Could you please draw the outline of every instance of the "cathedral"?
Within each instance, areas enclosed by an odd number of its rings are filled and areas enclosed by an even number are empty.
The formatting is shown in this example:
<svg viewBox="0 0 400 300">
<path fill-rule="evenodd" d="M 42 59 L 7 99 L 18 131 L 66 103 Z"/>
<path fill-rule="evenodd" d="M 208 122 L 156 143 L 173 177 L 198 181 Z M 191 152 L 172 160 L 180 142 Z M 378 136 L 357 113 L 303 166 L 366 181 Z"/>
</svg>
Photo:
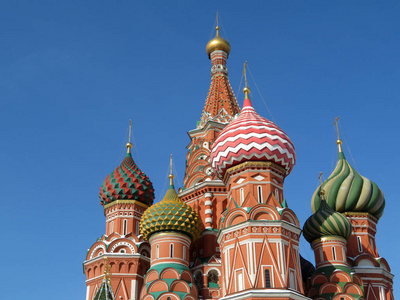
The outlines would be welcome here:
<svg viewBox="0 0 400 300">
<path fill-rule="evenodd" d="M 295 147 L 286 133 L 274 123 L 259 115 L 252 106 L 249 87 L 246 82 L 240 107 L 229 83 L 227 63 L 231 48 L 229 42 L 220 36 L 218 25 L 215 37 L 208 42 L 206 51 L 211 63 L 211 84 L 200 119 L 195 128 L 189 131 L 190 140 L 186 157 L 186 166 L 183 187 L 175 189 L 172 171 L 169 176 L 169 187 L 163 199 L 154 204 L 154 191 L 151 181 L 133 160 L 131 153 L 132 144 L 128 140 L 126 156 L 119 166 L 106 177 L 100 188 L 99 196 L 106 220 L 106 232 L 88 249 L 83 267 L 86 278 L 86 300 L 114 299 L 133 300 L 257 299 L 318 300 L 393 300 L 393 275 L 386 260 L 378 254 L 378 247 L 375 242 L 378 221 L 383 215 L 385 204 L 384 194 L 375 183 L 359 174 L 346 159 L 339 133 L 337 138 L 338 158 L 334 171 L 315 191 L 311 199 L 312 214 L 302 226 L 284 198 L 284 182 L 296 163 Z M 314 250 L 315 262 L 306 261 L 298 252 L 301 234 Z"/>
</svg>

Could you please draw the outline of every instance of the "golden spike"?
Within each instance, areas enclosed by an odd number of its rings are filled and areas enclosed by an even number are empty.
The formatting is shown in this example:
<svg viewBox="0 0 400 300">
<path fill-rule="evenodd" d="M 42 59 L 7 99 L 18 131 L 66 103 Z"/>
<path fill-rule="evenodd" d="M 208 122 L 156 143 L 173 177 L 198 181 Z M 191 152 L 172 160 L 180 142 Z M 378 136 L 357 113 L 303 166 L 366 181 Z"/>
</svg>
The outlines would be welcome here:
<svg viewBox="0 0 400 300">
<path fill-rule="evenodd" d="M 132 133 L 131 118 L 129 121 L 129 139 L 127 144 L 126 145 L 127 149 L 127 153 L 131 153 L 132 144 L 131 141 L 131 131 Z"/>
<path fill-rule="evenodd" d="M 322 176 L 323 172 L 320 172 L 319 175 L 318 180 L 319 178 L 320 184 L 320 192 L 321 200 L 324 200 L 325 190 L 324 192 L 322 185 L 323 187 Z"/>
<path fill-rule="evenodd" d="M 248 88 L 247 81 L 247 76 L 246 72 L 247 60 L 244 64 L 243 75 L 244 73 L 245 82 L 245 86 L 243 90 L 243 91 L 245 95 L 245 99 L 249 99 L 249 97 L 250 89 Z"/>
<path fill-rule="evenodd" d="M 339 152 L 342 152 L 342 140 L 340 139 L 339 132 L 338 123 L 340 116 L 339 116 L 335 118 L 335 122 L 333 123 L 334 127 L 336 124 L 337 135 L 337 139 L 336 144 L 337 142 Z"/>
</svg>

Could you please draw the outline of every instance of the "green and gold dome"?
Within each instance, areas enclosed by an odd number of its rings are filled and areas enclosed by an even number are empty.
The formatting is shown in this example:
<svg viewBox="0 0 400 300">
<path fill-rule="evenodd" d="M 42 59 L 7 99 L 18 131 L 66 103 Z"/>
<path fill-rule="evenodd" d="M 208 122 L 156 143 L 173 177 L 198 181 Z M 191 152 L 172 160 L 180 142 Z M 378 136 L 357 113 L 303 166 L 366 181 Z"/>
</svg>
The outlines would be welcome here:
<svg viewBox="0 0 400 300">
<path fill-rule="evenodd" d="M 201 224 L 200 219 L 196 211 L 191 207 L 185 203 L 178 197 L 173 184 L 173 175 L 169 174 L 170 184 L 165 196 L 161 201 L 153 205 L 146 210 L 143 215 L 140 222 L 140 232 L 145 240 L 149 240 L 150 236 L 155 233 L 165 231 L 178 231 L 186 234 L 194 241 L 200 236 Z"/>
<path fill-rule="evenodd" d="M 385 205 L 385 201 L 383 193 L 375 183 L 360 175 L 347 161 L 341 147 L 342 141 L 338 138 L 337 143 L 339 147 L 339 155 L 337 164 L 333 172 L 322 185 L 322 188 L 325 192 L 325 198 L 329 207 L 339 212 L 360 212 L 369 213 L 378 219 L 383 215 Z M 314 193 L 311 203 L 312 211 L 315 212 L 318 210 L 321 200 L 320 195 L 320 186 Z"/>
<path fill-rule="evenodd" d="M 339 236 L 344 238 L 348 240 L 351 234 L 352 230 L 352 226 L 349 220 L 344 216 L 340 213 L 335 211 L 328 206 L 325 200 L 321 200 L 318 210 L 310 217 L 306 221 L 303 228 L 303 235 L 306 240 L 310 243 L 315 240 L 322 237 L 331 236 Z M 321 194 L 323 196 L 323 190 Z"/>
</svg>

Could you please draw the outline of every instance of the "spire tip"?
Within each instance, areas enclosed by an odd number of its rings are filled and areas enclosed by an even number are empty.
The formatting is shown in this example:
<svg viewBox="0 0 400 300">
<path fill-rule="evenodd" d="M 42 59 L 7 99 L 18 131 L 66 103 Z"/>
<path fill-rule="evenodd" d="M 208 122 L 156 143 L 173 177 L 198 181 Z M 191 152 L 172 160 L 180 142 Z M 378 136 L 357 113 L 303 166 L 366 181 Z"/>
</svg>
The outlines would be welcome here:
<svg viewBox="0 0 400 300">
<path fill-rule="evenodd" d="M 129 139 L 127 144 L 126 145 L 127 149 L 127 153 L 129 153 L 130 155 L 132 146 L 131 139 L 131 131 L 132 133 L 131 118 L 129 121 Z"/>
</svg>

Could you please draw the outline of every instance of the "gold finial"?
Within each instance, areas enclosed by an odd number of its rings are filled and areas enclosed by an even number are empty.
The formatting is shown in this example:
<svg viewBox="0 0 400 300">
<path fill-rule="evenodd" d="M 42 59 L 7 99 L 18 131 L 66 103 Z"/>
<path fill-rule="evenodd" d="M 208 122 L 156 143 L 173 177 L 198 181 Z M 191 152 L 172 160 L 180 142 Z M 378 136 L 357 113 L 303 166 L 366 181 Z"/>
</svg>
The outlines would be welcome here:
<svg viewBox="0 0 400 300">
<path fill-rule="evenodd" d="M 220 29 L 219 24 L 219 16 L 217 11 L 216 22 L 216 33 L 215 37 L 208 42 L 206 47 L 206 51 L 209 58 L 211 53 L 216 50 L 221 50 L 225 52 L 229 55 L 230 51 L 230 45 L 228 41 L 220 37 L 219 30 Z"/>
<path fill-rule="evenodd" d="M 111 282 L 111 275 L 112 275 L 111 271 L 111 267 L 108 262 L 108 259 L 105 255 L 104 260 L 105 260 L 104 267 L 104 280 L 109 281 L 107 282 Z"/>
<path fill-rule="evenodd" d="M 172 168 L 173 164 L 172 166 L 173 162 L 172 159 L 172 155 L 171 153 L 170 160 L 170 172 L 169 177 L 170 181 L 170 185 L 173 185 L 173 179 L 174 177 L 172 169 L 173 167 Z"/>
<path fill-rule="evenodd" d="M 318 180 L 319 178 L 320 184 L 320 196 L 322 200 L 326 200 L 324 198 L 325 192 L 325 190 L 324 192 L 322 185 L 323 187 L 322 176 L 323 172 L 320 172 L 319 175 Z"/>
<path fill-rule="evenodd" d="M 244 73 L 245 82 L 245 86 L 243 90 L 243 91 L 245 95 L 245 99 L 249 99 L 249 96 L 250 90 L 247 84 L 247 76 L 246 72 L 247 60 L 244 64 L 243 75 Z"/>
<path fill-rule="evenodd" d="M 131 141 L 131 131 L 132 133 L 131 118 L 129 121 L 129 139 L 127 144 L 126 145 L 127 149 L 127 153 L 131 153 L 132 144 Z"/>
<path fill-rule="evenodd" d="M 339 116 L 335 118 L 335 122 L 333 123 L 334 127 L 336 124 L 337 135 L 337 139 L 336 144 L 337 142 L 339 152 L 342 152 L 342 141 L 339 136 L 339 132 L 338 123 L 340 116 Z"/>
</svg>

